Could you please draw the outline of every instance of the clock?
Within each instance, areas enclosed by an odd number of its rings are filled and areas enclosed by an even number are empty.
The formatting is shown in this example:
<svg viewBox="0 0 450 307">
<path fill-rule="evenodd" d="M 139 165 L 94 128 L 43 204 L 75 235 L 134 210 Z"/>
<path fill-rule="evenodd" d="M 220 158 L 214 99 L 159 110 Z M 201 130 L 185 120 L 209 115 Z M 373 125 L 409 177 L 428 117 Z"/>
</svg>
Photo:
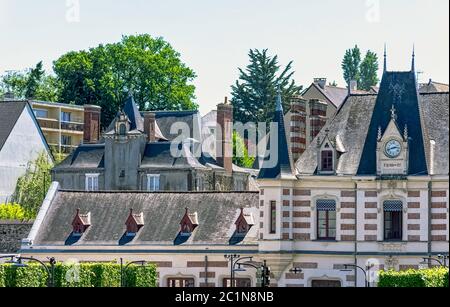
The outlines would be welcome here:
<svg viewBox="0 0 450 307">
<path fill-rule="evenodd" d="M 399 141 L 395 140 L 391 140 L 387 142 L 385 146 L 385 152 L 388 157 L 392 159 L 397 158 L 400 154 L 402 150 L 402 146 Z"/>
</svg>

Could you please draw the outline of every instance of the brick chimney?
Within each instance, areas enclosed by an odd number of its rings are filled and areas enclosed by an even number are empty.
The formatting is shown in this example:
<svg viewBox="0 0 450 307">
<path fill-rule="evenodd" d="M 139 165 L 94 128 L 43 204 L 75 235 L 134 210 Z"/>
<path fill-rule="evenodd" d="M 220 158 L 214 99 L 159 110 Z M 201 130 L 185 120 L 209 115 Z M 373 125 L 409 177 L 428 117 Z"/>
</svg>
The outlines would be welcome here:
<svg viewBox="0 0 450 307">
<path fill-rule="evenodd" d="M 351 94 L 357 91 L 358 87 L 358 82 L 355 80 L 351 80 L 349 84 L 349 94 Z"/>
<path fill-rule="evenodd" d="M 290 138 L 292 157 L 295 163 L 300 157 L 305 150 L 306 148 L 306 107 L 307 101 L 300 96 L 292 97 L 291 106 L 290 133 Z"/>
<path fill-rule="evenodd" d="M 101 111 L 101 107 L 93 105 L 84 105 L 84 134 L 83 143 L 88 144 L 93 144 L 97 143 L 100 139 L 100 127 Z"/>
<path fill-rule="evenodd" d="M 227 174 L 232 174 L 233 170 L 232 171 L 233 145 L 232 141 L 233 127 L 233 107 L 228 101 L 227 96 L 224 103 L 217 106 L 217 118 L 216 151 L 216 158 L 218 165 L 224 168 Z"/>
<path fill-rule="evenodd" d="M 145 113 L 144 114 L 144 132 L 147 136 L 147 142 L 152 143 L 156 141 L 156 117 L 155 113 L 147 112 Z"/>
</svg>

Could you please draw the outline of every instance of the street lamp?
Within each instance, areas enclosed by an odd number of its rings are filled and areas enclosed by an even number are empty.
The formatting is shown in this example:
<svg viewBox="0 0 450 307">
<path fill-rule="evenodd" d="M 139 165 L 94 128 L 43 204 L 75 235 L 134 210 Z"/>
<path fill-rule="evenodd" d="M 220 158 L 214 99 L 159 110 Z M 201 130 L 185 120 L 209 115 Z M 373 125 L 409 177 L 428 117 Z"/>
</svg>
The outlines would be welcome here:
<svg viewBox="0 0 450 307">
<path fill-rule="evenodd" d="M 56 262 L 55 258 L 50 258 L 49 260 L 51 267 L 51 272 L 50 270 L 46 264 L 39 260 L 35 258 L 31 257 L 23 257 L 19 255 L 9 255 L 5 256 L 1 256 L 0 259 L 5 259 L 10 258 L 10 261 L 6 261 L 17 267 L 27 267 L 28 265 L 23 263 L 22 260 L 38 262 L 41 266 L 43 266 L 47 274 L 47 283 L 48 287 L 54 287 L 54 267 L 56 263 Z"/>
<path fill-rule="evenodd" d="M 430 265 L 431 261 L 435 261 L 436 262 L 442 267 L 447 267 L 447 261 L 449 258 L 449 256 L 447 255 L 438 254 L 436 258 L 434 257 L 424 257 L 422 262 L 419 264 L 424 265 Z"/>
<path fill-rule="evenodd" d="M 123 258 L 120 258 L 120 276 L 121 278 L 120 283 L 121 287 L 126 287 L 126 281 L 124 278 L 130 265 L 135 264 L 141 264 L 141 266 L 143 266 L 148 262 L 144 260 L 134 261 L 127 263 L 124 267 L 123 264 Z"/>
<path fill-rule="evenodd" d="M 368 280 L 368 275 L 372 267 L 373 269 L 374 265 L 375 264 L 370 264 L 366 266 L 366 269 L 363 268 L 357 265 L 349 264 L 347 264 L 345 265 L 343 270 L 340 270 L 344 272 L 349 271 L 350 271 L 349 268 L 354 268 L 359 269 L 364 273 L 365 281 L 365 287 L 369 288 L 370 286 L 370 284 Z"/>
</svg>

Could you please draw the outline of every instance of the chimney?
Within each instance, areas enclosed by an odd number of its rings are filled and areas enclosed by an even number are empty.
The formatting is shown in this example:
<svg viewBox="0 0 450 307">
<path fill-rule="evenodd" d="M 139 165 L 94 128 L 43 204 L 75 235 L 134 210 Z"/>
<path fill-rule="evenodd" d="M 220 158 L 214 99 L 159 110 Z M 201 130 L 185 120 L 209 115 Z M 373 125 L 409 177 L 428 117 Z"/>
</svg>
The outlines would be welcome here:
<svg viewBox="0 0 450 307">
<path fill-rule="evenodd" d="M 295 163 L 300 157 L 305 150 L 306 148 L 306 107 L 307 101 L 299 96 L 292 98 L 291 105 L 290 133 L 290 138 L 292 157 Z"/>
<path fill-rule="evenodd" d="M 224 168 L 227 174 L 232 174 L 232 170 L 233 146 L 232 140 L 233 128 L 233 107 L 228 101 L 227 96 L 224 103 L 217 106 L 217 118 L 216 141 L 216 158 L 218 165 Z"/>
<path fill-rule="evenodd" d="M 100 141 L 100 127 L 101 111 L 101 107 L 93 105 L 84 105 L 84 133 L 83 144 L 94 144 Z"/>
<path fill-rule="evenodd" d="M 152 143 L 156 141 L 156 117 L 155 113 L 147 112 L 145 113 L 144 114 L 144 132 L 147 136 L 147 142 Z"/>
<path fill-rule="evenodd" d="M 315 78 L 314 81 L 314 83 L 317 83 L 323 90 L 325 87 L 327 82 L 327 78 Z"/>
<path fill-rule="evenodd" d="M 358 86 L 358 82 L 355 80 L 351 80 L 349 84 L 349 94 L 351 94 L 357 91 Z"/>
</svg>

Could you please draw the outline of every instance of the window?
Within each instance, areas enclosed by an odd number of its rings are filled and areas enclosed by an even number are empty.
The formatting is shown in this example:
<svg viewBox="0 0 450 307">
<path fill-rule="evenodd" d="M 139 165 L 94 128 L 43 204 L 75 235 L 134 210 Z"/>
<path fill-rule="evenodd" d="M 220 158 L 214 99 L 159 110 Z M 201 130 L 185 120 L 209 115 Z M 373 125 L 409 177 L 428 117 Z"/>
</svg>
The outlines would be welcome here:
<svg viewBox="0 0 450 307">
<path fill-rule="evenodd" d="M 86 174 L 86 178 L 85 183 L 86 191 L 98 191 L 99 189 L 99 174 Z"/>
<path fill-rule="evenodd" d="M 403 205 L 402 201 L 384 201 L 384 241 L 401 241 L 403 236 L 402 226 L 403 224 Z"/>
<path fill-rule="evenodd" d="M 168 281 L 168 287 L 171 288 L 186 288 L 193 287 L 195 286 L 195 282 L 193 278 L 169 278 Z"/>
<path fill-rule="evenodd" d="M 61 112 L 61 121 L 64 122 L 71 122 L 71 113 L 67 112 Z"/>
<path fill-rule="evenodd" d="M 251 286 L 251 280 L 248 278 L 234 278 L 233 281 L 234 284 L 233 287 L 238 288 L 250 288 Z M 224 278 L 223 281 L 223 287 L 226 288 L 230 288 L 231 286 L 231 279 L 229 278 Z"/>
<path fill-rule="evenodd" d="M 160 189 L 160 175 L 147 175 L 147 191 L 152 192 L 161 190 Z"/>
<path fill-rule="evenodd" d="M 331 172 L 334 170 L 333 161 L 333 152 L 329 150 L 324 150 L 326 151 L 322 151 L 321 156 L 322 165 L 321 169 L 322 171 Z"/>
<path fill-rule="evenodd" d="M 195 183 L 196 191 L 202 191 L 204 190 L 203 179 L 202 177 L 198 177 L 195 179 Z"/>
<path fill-rule="evenodd" d="M 272 234 L 276 234 L 277 218 L 276 202 L 275 201 L 271 201 L 270 206 L 270 233 Z"/>
<path fill-rule="evenodd" d="M 336 240 L 336 202 L 333 200 L 318 200 L 316 205 L 317 207 L 317 236 L 318 240 Z"/>
<path fill-rule="evenodd" d="M 70 136 L 65 135 L 61 135 L 61 145 L 66 146 L 71 146 L 72 144 L 72 137 Z"/>
<path fill-rule="evenodd" d="M 35 109 L 34 112 L 36 117 L 39 118 L 48 118 L 48 111 L 43 109 Z"/>
<path fill-rule="evenodd" d="M 311 286 L 314 288 L 321 288 L 319 287 L 326 288 L 339 288 L 341 287 L 341 283 L 340 281 L 332 280 L 314 280 L 311 282 Z"/>
<path fill-rule="evenodd" d="M 120 124 L 119 127 L 119 135 L 124 136 L 126 135 L 126 125 L 124 124 Z"/>
</svg>

